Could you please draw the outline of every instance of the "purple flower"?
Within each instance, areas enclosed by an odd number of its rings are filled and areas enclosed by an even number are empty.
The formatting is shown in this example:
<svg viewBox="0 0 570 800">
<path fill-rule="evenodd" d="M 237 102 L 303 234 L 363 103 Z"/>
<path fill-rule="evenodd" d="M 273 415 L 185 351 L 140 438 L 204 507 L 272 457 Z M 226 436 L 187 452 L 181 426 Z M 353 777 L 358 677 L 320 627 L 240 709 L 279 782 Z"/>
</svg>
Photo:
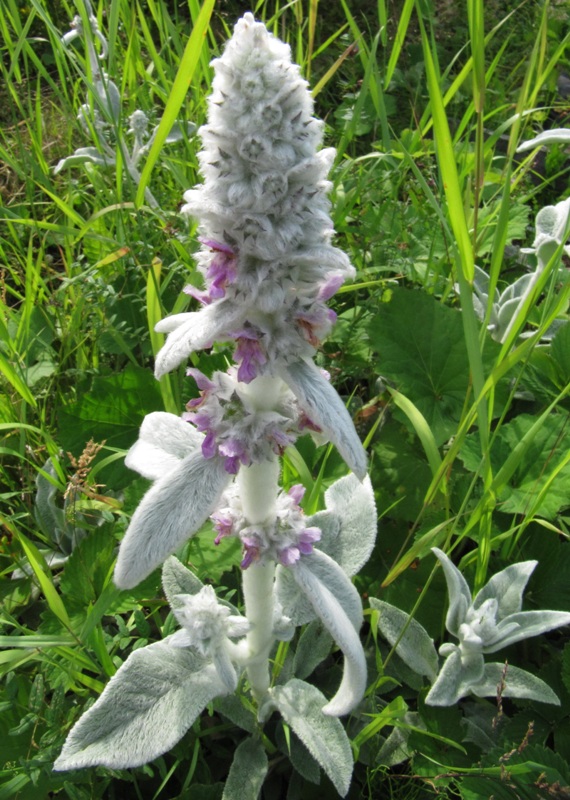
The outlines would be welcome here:
<svg viewBox="0 0 570 800">
<path fill-rule="evenodd" d="M 337 272 L 333 272 L 328 274 L 327 278 L 321 285 L 318 292 L 317 299 L 321 301 L 327 301 L 333 296 L 344 282 L 344 274 Z"/>
<path fill-rule="evenodd" d="M 209 297 L 213 300 L 222 298 L 225 294 L 226 285 L 233 283 L 237 276 L 237 270 L 236 265 L 237 255 L 231 247 L 223 243 L 207 239 L 199 239 L 200 242 L 215 252 L 215 254 L 206 272 L 206 278 L 209 283 Z"/>
<path fill-rule="evenodd" d="M 297 545 L 300 551 L 304 555 L 310 555 L 313 551 L 313 544 L 321 539 L 321 529 L 317 527 L 307 527 L 301 533 Z"/>
<path fill-rule="evenodd" d="M 213 431 L 208 431 L 202 444 L 202 453 L 205 459 L 209 459 L 214 457 L 218 450 L 216 443 L 215 435 Z"/>
<path fill-rule="evenodd" d="M 293 500 L 296 505 L 299 505 L 303 498 L 306 490 L 302 484 L 296 484 L 289 489 L 288 494 Z"/>
<path fill-rule="evenodd" d="M 237 372 L 238 381 L 249 383 L 258 375 L 259 369 L 267 362 L 267 358 L 260 344 L 259 336 L 251 327 L 244 327 L 244 328 L 231 334 L 232 338 L 236 339 L 237 345 L 234 356 L 235 360 L 241 362 Z"/>
<path fill-rule="evenodd" d="M 246 447 L 241 441 L 236 438 L 228 438 L 221 443 L 218 448 L 220 454 L 226 457 L 224 466 L 227 472 L 231 474 L 236 474 L 240 464 L 249 465 L 251 460 Z"/>
<path fill-rule="evenodd" d="M 186 375 L 192 377 L 195 381 L 200 391 L 207 392 L 211 391 L 216 388 L 216 385 L 199 370 L 195 368 L 188 368 L 186 371 Z"/>
<path fill-rule="evenodd" d="M 325 338 L 336 319 L 336 313 L 331 309 L 321 303 L 314 303 L 309 310 L 299 312 L 294 316 L 297 322 L 305 339 L 315 348 L 319 347 L 322 339 Z"/>
<path fill-rule="evenodd" d="M 199 290 L 195 287 L 191 285 L 184 286 L 183 292 L 197 300 L 203 305 L 207 305 L 211 304 L 213 298 L 210 295 L 208 291 Z"/>
<path fill-rule="evenodd" d="M 220 543 L 221 539 L 233 535 L 233 519 L 229 514 L 225 514 L 217 511 L 210 515 L 214 523 L 214 527 L 217 532 L 217 535 L 214 542 L 217 546 Z"/>
<path fill-rule="evenodd" d="M 260 544 L 256 536 L 242 536 L 242 542 L 244 546 L 244 556 L 240 565 L 242 569 L 246 569 L 255 561 L 259 560 L 260 556 Z"/>
<path fill-rule="evenodd" d="M 291 545 L 279 551 L 278 555 L 279 561 L 283 566 L 290 566 L 297 562 L 300 558 L 301 554 L 299 549 L 296 545 Z"/>
</svg>

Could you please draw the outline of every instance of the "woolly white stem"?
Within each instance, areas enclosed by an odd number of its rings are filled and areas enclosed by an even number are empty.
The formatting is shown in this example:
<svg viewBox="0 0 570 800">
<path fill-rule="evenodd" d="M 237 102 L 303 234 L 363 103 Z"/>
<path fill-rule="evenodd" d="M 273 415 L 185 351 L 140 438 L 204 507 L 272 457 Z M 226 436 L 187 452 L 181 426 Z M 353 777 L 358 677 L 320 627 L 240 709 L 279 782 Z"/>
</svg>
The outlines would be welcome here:
<svg viewBox="0 0 570 800">
<path fill-rule="evenodd" d="M 275 562 L 263 564 L 252 564 L 243 571 L 243 588 L 246 617 L 253 627 L 247 636 L 249 655 L 247 671 L 253 695 L 261 704 L 270 686 L 269 653 L 274 640 L 273 630 Z M 250 525 L 264 522 L 275 515 L 279 473 L 280 468 L 278 458 L 241 469 L 237 478 L 244 515 Z M 259 409 L 271 409 L 277 401 L 281 387 L 280 379 L 260 376 L 250 383 L 244 393 Z"/>
</svg>

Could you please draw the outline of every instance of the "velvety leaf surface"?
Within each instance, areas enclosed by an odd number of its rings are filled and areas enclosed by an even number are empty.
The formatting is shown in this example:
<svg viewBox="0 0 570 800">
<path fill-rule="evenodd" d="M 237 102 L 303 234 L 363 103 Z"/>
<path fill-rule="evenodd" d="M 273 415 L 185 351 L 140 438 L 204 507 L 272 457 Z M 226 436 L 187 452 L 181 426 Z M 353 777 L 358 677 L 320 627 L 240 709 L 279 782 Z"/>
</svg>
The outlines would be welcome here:
<svg viewBox="0 0 570 800">
<path fill-rule="evenodd" d="M 170 647 L 166 640 L 135 651 L 110 681 L 96 703 L 83 715 L 72 729 L 61 753 L 54 766 L 55 770 L 69 770 L 88 766 L 103 765 L 113 768 L 126 768 L 144 764 L 173 747 L 185 733 L 208 703 L 215 697 L 227 693 L 212 664 L 187 649 Z"/>
<path fill-rule="evenodd" d="M 338 719 L 324 715 L 322 709 L 327 700 L 318 689 L 297 679 L 293 679 L 285 685 L 276 687 L 273 691 L 273 699 L 277 708 L 285 720 L 327 774 L 342 797 L 347 794 L 352 776 L 353 761 L 351 747 L 343 726 Z"/>
<path fill-rule="evenodd" d="M 242 800 L 246 798 L 254 800 L 259 796 L 268 768 L 268 759 L 260 739 L 247 738 L 237 747 L 225 786 L 222 800 Z"/>
</svg>

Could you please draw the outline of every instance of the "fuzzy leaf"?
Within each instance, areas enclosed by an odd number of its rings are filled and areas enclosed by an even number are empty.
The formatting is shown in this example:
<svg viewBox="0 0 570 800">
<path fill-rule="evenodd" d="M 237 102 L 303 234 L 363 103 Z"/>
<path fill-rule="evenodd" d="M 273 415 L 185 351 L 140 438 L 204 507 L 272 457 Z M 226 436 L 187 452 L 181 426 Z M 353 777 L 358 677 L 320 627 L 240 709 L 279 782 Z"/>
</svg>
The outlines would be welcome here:
<svg viewBox="0 0 570 800">
<path fill-rule="evenodd" d="M 319 620 L 313 620 L 303 632 L 300 637 L 294 657 L 293 668 L 295 676 L 301 679 L 307 678 L 322 661 L 329 655 L 333 640 L 329 633 Z"/>
<path fill-rule="evenodd" d="M 457 636 L 459 631 L 459 627 L 465 620 L 467 610 L 471 604 L 471 592 L 467 583 L 461 573 L 448 557 L 442 551 L 437 548 L 432 548 L 432 552 L 437 556 L 443 568 L 448 588 L 449 602 L 449 607 L 446 618 L 446 627 L 448 631 Z"/>
<path fill-rule="evenodd" d="M 201 453 L 195 453 L 182 460 L 177 468 L 156 482 L 147 493 L 136 510 L 120 547 L 115 573 L 115 583 L 120 589 L 132 588 L 145 578 L 192 535 L 196 532 L 215 508 L 223 491 L 231 478 L 224 469 L 224 459 L 219 457 L 205 460 Z"/>
<path fill-rule="evenodd" d="M 367 467 L 367 457 L 350 415 L 337 392 L 314 363 L 302 360 L 282 368 L 281 376 L 298 400 L 303 409 L 314 423 L 319 426 L 334 445 L 351 470 L 361 480 L 365 478 Z"/>
<path fill-rule="evenodd" d="M 268 759 L 260 739 L 248 738 L 240 743 L 235 752 L 234 757 L 224 789 L 222 800 L 241 800 L 245 799 L 257 800 L 268 770 Z"/>
<path fill-rule="evenodd" d="M 176 599 L 177 595 L 195 595 L 203 588 L 203 584 L 197 576 L 187 568 L 174 556 L 170 556 L 165 560 L 162 571 L 162 586 L 166 597 L 171 608 L 183 607 L 183 603 L 178 599 Z"/>
<path fill-rule="evenodd" d="M 272 698 L 276 707 L 285 720 L 329 777 L 342 797 L 346 795 L 350 786 L 353 764 L 352 753 L 349 741 L 342 725 L 337 718 L 324 715 L 322 709 L 327 700 L 317 688 L 297 679 L 293 679 L 286 684 L 273 689 Z"/>
<path fill-rule="evenodd" d="M 473 608 L 478 609 L 487 599 L 494 598 L 498 601 L 498 607 L 497 616 L 499 620 L 507 616 L 521 611 L 522 605 L 522 597 L 530 576 L 537 565 L 538 561 L 527 561 L 514 564 L 492 576 L 485 586 L 479 591 L 473 602 Z"/>
<path fill-rule="evenodd" d="M 54 766 L 54 770 L 68 770 L 98 765 L 121 769 L 142 765 L 172 748 L 185 733 L 208 703 L 215 697 L 226 693 L 226 689 L 219 678 L 213 665 L 187 648 L 173 648 L 166 640 L 134 651 L 108 684 L 97 702 L 83 715 L 72 729 Z"/>
<path fill-rule="evenodd" d="M 491 646 L 483 647 L 483 652 L 488 653 L 495 652 L 514 643 L 555 629 L 562 626 L 570 624 L 570 612 L 541 610 L 534 611 L 523 611 L 511 615 L 503 620 L 497 627 L 499 633 L 503 625 L 507 626 L 516 625 L 518 629 L 510 631 L 501 637 Z"/>
<path fill-rule="evenodd" d="M 436 680 L 425 699 L 426 705 L 439 706 L 452 706 L 471 691 L 473 686 L 477 685 L 481 680 L 484 673 L 484 662 L 482 654 L 467 665 L 463 664 L 459 650 L 455 650 L 446 659 L 438 675 Z"/>
<path fill-rule="evenodd" d="M 223 301 L 204 308 L 198 312 L 192 312 L 173 315 L 162 320 L 155 327 L 156 331 L 169 334 L 164 345 L 156 356 L 155 367 L 155 374 L 158 378 L 178 367 L 192 352 L 213 346 L 214 341 L 228 338 L 228 331 L 238 327 L 243 318 L 244 310 L 228 307 Z"/>
<path fill-rule="evenodd" d="M 359 629 L 362 622 L 362 605 L 357 592 L 345 573 L 331 557 L 315 548 L 313 554 L 303 557 L 301 561 L 310 561 L 310 569 L 317 578 L 333 592 L 344 609 L 351 619 L 355 629 Z M 315 609 L 301 590 L 290 568 L 279 565 L 276 572 L 276 596 L 281 604 L 283 613 L 297 626 L 310 622 L 316 618 Z"/>
<path fill-rule="evenodd" d="M 526 671 L 508 664 L 506 671 L 502 693 L 504 697 L 522 698 L 551 704 L 560 705 L 560 700 L 550 687 L 542 680 Z M 505 665 L 500 663 L 490 663 L 485 665 L 483 680 L 469 687 L 471 692 L 480 697 L 493 697 L 497 695 L 498 687 L 502 681 Z"/>
<path fill-rule="evenodd" d="M 557 143 L 570 143 L 570 129 L 566 128 L 558 128 L 542 132 L 535 137 L 522 143 L 517 150 L 517 153 L 526 151 L 545 145 Z"/>
<path fill-rule="evenodd" d="M 199 450 L 204 438 L 192 425 L 173 414 L 162 412 L 153 412 L 145 417 L 140 429 L 139 438 L 129 451 L 125 459 L 125 465 L 147 478 L 153 480 L 157 480 L 177 467 L 183 458 Z"/>
<path fill-rule="evenodd" d="M 372 485 L 367 475 L 361 483 L 354 475 L 349 475 L 333 483 L 325 494 L 326 509 L 336 515 L 340 521 L 340 532 L 330 543 L 327 552 L 343 569 L 350 576 L 355 575 L 369 559 L 375 544 L 377 531 L 377 518 Z M 308 521 L 308 525 L 314 524 Z"/>
<path fill-rule="evenodd" d="M 362 619 L 362 612 L 360 598 L 357 592 L 341 569 L 335 574 L 327 563 L 326 584 L 320 579 L 321 569 L 319 563 L 330 560 L 323 554 L 314 554 L 302 559 L 291 568 L 292 575 L 312 605 L 316 613 L 344 654 L 344 668 L 341 684 L 336 694 L 324 709 L 324 713 L 337 716 L 346 714 L 353 710 L 363 697 L 366 687 L 367 669 L 363 650 L 358 634 Z M 331 559 L 329 564 L 336 564 Z"/>
<path fill-rule="evenodd" d="M 371 608 L 381 611 L 378 623 L 378 629 L 387 641 L 393 646 L 397 643 L 396 652 L 405 663 L 409 667 L 419 674 L 427 676 L 433 681 L 437 673 L 438 665 L 438 656 L 433 641 L 421 624 L 404 612 L 390 604 L 375 598 L 369 598 Z M 401 634 L 405 627 L 405 632 L 401 637 Z"/>
</svg>

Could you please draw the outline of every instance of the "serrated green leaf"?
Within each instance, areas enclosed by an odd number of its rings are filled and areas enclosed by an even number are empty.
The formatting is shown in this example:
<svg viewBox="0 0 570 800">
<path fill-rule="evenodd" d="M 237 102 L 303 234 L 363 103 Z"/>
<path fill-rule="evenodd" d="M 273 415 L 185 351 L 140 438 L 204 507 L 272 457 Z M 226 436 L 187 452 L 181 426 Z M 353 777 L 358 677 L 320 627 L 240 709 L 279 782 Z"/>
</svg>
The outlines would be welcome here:
<svg viewBox="0 0 570 800">
<path fill-rule="evenodd" d="M 534 513 L 552 520 L 560 510 L 570 505 L 568 490 L 570 479 L 570 463 L 566 463 L 553 478 L 539 503 L 538 507 L 534 507 L 534 503 L 550 479 L 553 472 L 570 451 L 570 415 L 563 413 L 553 413 L 545 418 L 542 425 L 522 453 L 514 472 L 499 490 L 500 511 L 516 514 L 526 514 L 532 509 Z M 500 428 L 496 436 L 491 451 L 491 462 L 495 475 L 511 455 L 515 447 L 520 444 L 536 422 L 536 417 L 528 414 L 522 414 Z M 470 434 L 466 439 L 459 456 L 466 468 L 473 472 L 478 470 L 481 459 L 480 441 L 477 434 Z"/>
</svg>

